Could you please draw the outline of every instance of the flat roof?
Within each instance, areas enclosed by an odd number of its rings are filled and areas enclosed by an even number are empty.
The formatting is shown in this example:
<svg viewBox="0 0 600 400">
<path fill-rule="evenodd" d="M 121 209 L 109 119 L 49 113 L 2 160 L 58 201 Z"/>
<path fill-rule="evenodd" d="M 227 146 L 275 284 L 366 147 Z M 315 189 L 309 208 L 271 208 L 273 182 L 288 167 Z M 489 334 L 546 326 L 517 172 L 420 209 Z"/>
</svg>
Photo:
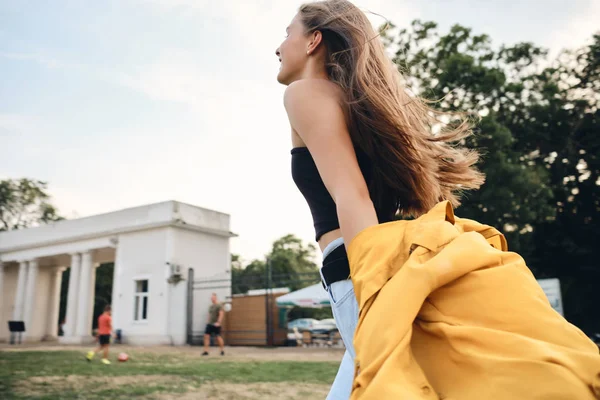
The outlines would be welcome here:
<svg viewBox="0 0 600 400">
<path fill-rule="evenodd" d="M 171 200 L 163 202 L 139 206 L 101 214 L 69 220 L 64 220 L 29 228 L 10 231 L 0 232 L 0 253 L 13 251 L 71 241 L 87 239 L 168 226 L 174 226 L 221 236 L 232 237 L 238 236 L 229 230 L 230 222 L 230 216 L 224 213 Z"/>
</svg>

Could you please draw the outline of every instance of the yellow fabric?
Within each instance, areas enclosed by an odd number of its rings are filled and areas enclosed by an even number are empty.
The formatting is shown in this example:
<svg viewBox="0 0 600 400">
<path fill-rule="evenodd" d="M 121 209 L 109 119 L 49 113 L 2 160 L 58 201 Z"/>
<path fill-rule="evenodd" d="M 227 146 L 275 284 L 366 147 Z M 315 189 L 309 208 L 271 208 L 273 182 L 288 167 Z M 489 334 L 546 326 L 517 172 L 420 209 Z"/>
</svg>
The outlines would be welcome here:
<svg viewBox="0 0 600 400">
<path fill-rule="evenodd" d="M 367 228 L 358 234 L 348 246 L 351 274 L 360 310 L 354 341 L 356 352 L 355 376 L 351 399 L 444 399 L 448 400 L 517 399 L 600 399 L 600 357 L 598 347 L 579 330 L 552 309 L 544 293 L 521 257 L 508 251 L 504 236 L 494 228 L 454 216 L 450 203 L 444 202 L 414 221 L 396 221 Z"/>
</svg>

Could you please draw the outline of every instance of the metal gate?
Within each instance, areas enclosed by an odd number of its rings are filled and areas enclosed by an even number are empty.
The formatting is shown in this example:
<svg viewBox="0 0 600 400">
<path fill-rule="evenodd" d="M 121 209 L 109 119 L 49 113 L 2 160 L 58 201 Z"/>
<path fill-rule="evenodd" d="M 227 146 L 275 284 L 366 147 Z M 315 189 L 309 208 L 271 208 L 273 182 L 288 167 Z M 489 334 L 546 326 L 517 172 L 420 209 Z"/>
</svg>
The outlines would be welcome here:
<svg viewBox="0 0 600 400">
<path fill-rule="evenodd" d="M 241 279 L 234 277 L 227 279 L 195 279 L 193 269 L 188 270 L 187 305 L 187 344 L 192 345 L 203 345 L 204 324 L 194 324 L 195 317 L 203 319 L 207 310 L 194 310 L 196 296 L 202 296 L 208 299 L 211 293 L 230 288 L 232 295 L 243 295 L 252 290 L 265 297 L 260 304 L 254 301 L 252 311 L 264 317 L 264 322 L 259 325 L 255 325 L 242 329 L 227 329 L 231 324 L 227 316 L 224 331 L 226 344 L 232 344 L 229 339 L 236 337 L 245 336 L 245 345 L 262 346 L 271 346 L 280 344 L 276 338 L 287 335 L 287 320 L 283 326 L 277 323 L 284 317 L 277 312 L 276 299 L 278 294 L 274 292 L 274 288 L 288 288 L 294 290 L 311 285 L 320 281 L 320 276 L 318 272 L 272 274 L 270 261 L 267 259 L 265 273 L 250 276 L 246 276 Z M 227 299 L 232 301 L 238 299 Z"/>
<path fill-rule="evenodd" d="M 192 345 L 203 345 L 204 328 L 204 324 L 200 324 L 200 329 L 194 330 L 194 319 L 202 316 L 209 311 L 207 310 L 194 310 L 194 303 L 197 296 L 202 296 L 207 299 L 214 292 L 219 291 L 219 289 L 226 289 L 231 288 L 231 279 L 200 279 L 196 280 L 194 277 L 194 270 L 190 268 L 188 271 L 187 304 L 187 344 Z"/>
</svg>

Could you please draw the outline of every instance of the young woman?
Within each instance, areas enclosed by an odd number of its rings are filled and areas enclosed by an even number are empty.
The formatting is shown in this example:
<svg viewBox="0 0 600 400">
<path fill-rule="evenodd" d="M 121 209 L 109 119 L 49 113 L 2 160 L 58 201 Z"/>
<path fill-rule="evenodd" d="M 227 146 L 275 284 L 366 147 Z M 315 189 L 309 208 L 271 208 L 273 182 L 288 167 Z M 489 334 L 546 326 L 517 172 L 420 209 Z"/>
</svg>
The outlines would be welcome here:
<svg viewBox="0 0 600 400">
<path fill-rule="evenodd" d="M 353 335 L 358 318 L 358 310 L 344 246 L 360 231 L 367 227 L 392 220 L 398 211 L 407 214 L 418 214 L 426 211 L 442 199 L 450 199 L 457 204 L 456 189 L 478 188 L 484 177 L 471 167 L 477 160 L 477 153 L 448 145 L 470 133 L 468 124 L 463 123 L 452 128 L 448 127 L 436 136 L 431 135 L 431 127 L 440 115 L 417 98 L 410 97 L 401 85 L 399 72 L 385 54 L 383 47 L 366 16 L 347 0 L 333 0 L 303 5 L 286 30 L 288 35 L 276 52 L 281 64 L 277 80 L 287 86 L 284 101 L 292 128 L 292 172 L 294 180 L 310 206 L 318 242 L 323 253 L 322 281 L 330 296 L 334 316 L 347 351 L 344 356 L 328 399 L 349 399 L 354 372 Z"/>
<path fill-rule="evenodd" d="M 327 399 L 348 399 L 353 389 L 353 382 L 360 369 L 353 361 L 356 356 L 353 341 L 359 310 L 350 271 L 356 267 L 349 262 L 344 244 L 349 244 L 360 233 L 371 230 L 379 224 L 392 221 L 396 214 L 419 216 L 426 213 L 442 200 L 458 205 L 457 191 L 479 188 L 484 178 L 473 166 L 479 158 L 476 152 L 456 145 L 457 141 L 471 134 L 471 126 L 464 120 L 442 126 L 437 134 L 432 134 L 432 127 L 439 124 L 440 113 L 428 107 L 424 101 L 408 94 L 402 86 L 400 73 L 385 53 L 383 46 L 365 15 L 348 0 L 328 0 L 303 5 L 286 30 L 287 36 L 276 51 L 281 65 L 277 80 L 286 86 L 284 103 L 292 129 L 292 176 L 310 207 L 318 242 L 323 253 L 322 281 L 329 294 L 335 319 L 347 350 Z M 374 331 L 368 341 L 376 342 L 390 333 Z M 403 393 L 398 397 L 386 393 L 385 398 L 412 398 Z M 395 252 L 385 243 L 381 253 Z M 392 269 L 384 259 L 379 267 Z M 354 245 L 362 252 L 377 251 Z M 385 314 L 368 322 L 384 319 Z M 438 387 L 428 395 L 436 395 Z"/>
</svg>

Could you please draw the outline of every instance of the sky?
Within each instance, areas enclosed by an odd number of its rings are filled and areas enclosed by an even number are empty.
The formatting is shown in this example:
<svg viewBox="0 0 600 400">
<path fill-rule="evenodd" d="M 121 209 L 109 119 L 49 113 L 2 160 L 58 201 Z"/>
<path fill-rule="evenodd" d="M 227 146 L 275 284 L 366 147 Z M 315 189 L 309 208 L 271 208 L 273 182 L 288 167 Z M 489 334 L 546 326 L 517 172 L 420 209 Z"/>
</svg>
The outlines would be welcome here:
<svg viewBox="0 0 600 400">
<path fill-rule="evenodd" d="M 282 100 L 284 89 L 275 79 L 280 65 L 274 53 L 301 2 L 293 0 L 108 0 L 102 1 L 62 0 L 52 1 L 1 0 L 0 5 L 0 179 L 26 177 L 48 181 L 50 195 L 63 216 L 77 218 L 160 201 L 176 200 L 231 214 L 232 230 L 240 236 L 232 240 L 232 250 L 246 261 L 265 256 L 274 240 L 290 232 L 310 243 L 315 237 L 309 210 L 290 176 L 290 130 Z M 532 41 L 556 54 L 562 49 L 583 46 L 598 27 L 600 0 L 365 0 L 353 2 L 364 10 L 380 14 L 401 27 L 416 19 L 436 21 L 443 32 L 456 23 L 473 28 L 475 33 L 489 33 L 495 45 Z M 384 20 L 372 15 L 371 21 L 377 26 Z"/>
</svg>

